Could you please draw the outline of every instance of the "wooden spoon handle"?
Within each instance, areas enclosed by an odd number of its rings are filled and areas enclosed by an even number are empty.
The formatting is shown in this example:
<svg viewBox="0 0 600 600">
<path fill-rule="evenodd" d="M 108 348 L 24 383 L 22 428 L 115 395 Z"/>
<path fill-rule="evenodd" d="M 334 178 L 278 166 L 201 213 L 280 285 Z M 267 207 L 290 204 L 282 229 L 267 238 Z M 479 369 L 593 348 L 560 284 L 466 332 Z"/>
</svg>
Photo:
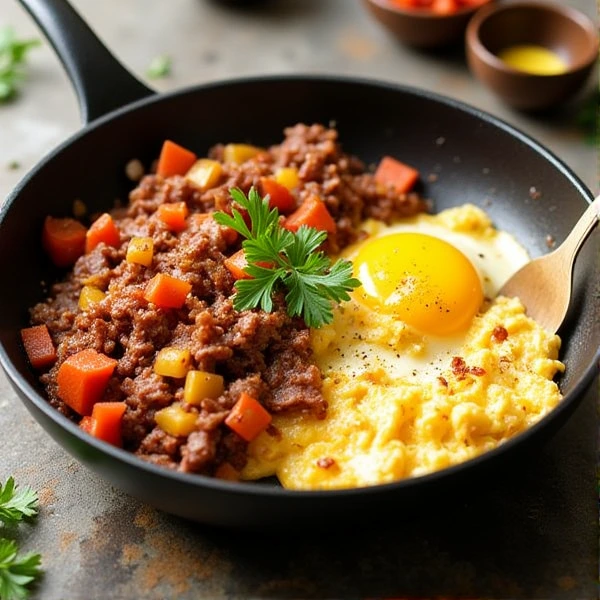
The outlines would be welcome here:
<svg viewBox="0 0 600 600">
<path fill-rule="evenodd" d="M 579 250 L 586 239 L 600 220 L 600 197 L 598 195 L 582 215 L 565 240 L 557 250 L 569 257 L 569 263 L 573 264 Z"/>
</svg>

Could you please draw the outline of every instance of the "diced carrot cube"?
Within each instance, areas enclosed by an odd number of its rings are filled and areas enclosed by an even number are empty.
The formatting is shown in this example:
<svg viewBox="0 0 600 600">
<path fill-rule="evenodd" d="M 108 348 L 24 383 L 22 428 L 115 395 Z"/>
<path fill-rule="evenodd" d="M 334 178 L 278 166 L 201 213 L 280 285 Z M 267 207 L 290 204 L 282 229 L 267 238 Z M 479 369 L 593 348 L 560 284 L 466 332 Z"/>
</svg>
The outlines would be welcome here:
<svg viewBox="0 0 600 600">
<path fill-rule="evenodd" d="M 188 206 L 184 201 L 179 202 L 160 204 L 156 212 L 159 218 L 171 231 L 178 232 L 185 230 L 187 227 Z"/>
<path fill-rule="evenodd" d="M 241 279 L 252 279 L 252 276 L 247 273 L 245 269 L 248 265 L 244 249 L 242 248 L 230 256 L 225 259 L 224 264 L 236 280 Z M 258 261 L 256 265 L 268 269 L 273 268 L 273 263 Z"/>
<path fill-rule="evenodd" d="M 252 277 L 244 271 L 248 264 L 246 258 L 244 250 L 240 249 L 232 255 L 226 258 L 224 262 L 225 267 L 227 268 L 236 280 L 241 279 L 251 279 Z"/>
<path fill-rule="evenodd" d="M 73 265 L 78 258 L 84 254 L 86 241 L 86 228 L 78 221 L 72 218 L 55 218 L 48 215 L 44 222 L 42 237 L 42 244 L 45 250 L 54 264 L 59 267 L 67 267 Z"/>
<path fill-rule="evenodd" d="M 43 324 L 21 329 L 21 337 L 25 351 L 30 363 L 34 368 L 39 369 L 49 366 L 55 362 L 56 358 L 56 350 L 46 325 Z"/>
<path fill-rule="evenodd" d="M 120 244 L 120 233 L 113 219 L 110 214 L 104 213 L 91 225 L 86 234 L 85 251 L 87 254 L 102 242 L 109 246 L 118 247 Z"/>
<path fill-rule="evenodd" d="M 122 423 L 126 408 L 125 402 L 97 402 L 93 407 L 91 416 L 84 416 L 79 424 L 80 428 L 97 438 L 119 447 L 123 446 L 122 437 Z"/>
<path fill-rule="evenodd" d="M 390 156 L 384 156 L 381 160 L 375 172 L 374 177 L 377 182 L 386 185 L 391 185 L 400 193 L 405 193 L 409 191 L 413 188 L 419 177 L 419 171 L 408 165 Z"/>
<path fill-rule="evenodd" d="M 165 177 L 169 177 L 175 175 L 185 175 L 195 162 L 197 158 L 196 154 L 189 150 L 170 140 L 166 140 L 163 144 L 159 158 L 157 168 L 157 174 Z"/>
<path fill-rule="evenodd" d="M 247 442 L 251 441 L 261 432 L 268 427 L 272 420 L 270 413 L 254 398 L 245 392 L 242 392 L 238 400 L 231 410 L 225 420 L 225 424 L 234 431 Z"/>
<path fill-rule="evenodd" d="M 323 201 L 315 194 L 311 194 L 304 201 L 292 214 L 287 217 L 283 224 L 285 228 L 295 232 L 303 225 L 331 233 L 336 231 L 336 223 Z"/>
<path fill-rule="evenodd" d="M 269 195 L 269 204 L 270 208 L 277 208 L 280 213 L 285 214 L 292 212 L 296 206 L 296 200 L 288 188 L 274 179 L 268 178 L 261 178 L 261 192 L 263 196 Z"/>
<path fill-rule="evenodd" d="M 94 404 L 101 399 L 117 364 L 116 360 L 98 352 L 93 349 L 86 349 L 68 357 L 60 366 L 57 375 L 58 396 L 62 400 L 76 412 L 81 415 L 87 415 L 91 414 Z"/>
<path fill-rule="evenodd" d="M 181 308 L 185 302 L 185 300 L 192 288 L 191 284 L 178 278 L 162 273 L 157 273 L 148 283 L 145 289 L 144 296 L 146 300 L 162 308 Z"/>
</svg>

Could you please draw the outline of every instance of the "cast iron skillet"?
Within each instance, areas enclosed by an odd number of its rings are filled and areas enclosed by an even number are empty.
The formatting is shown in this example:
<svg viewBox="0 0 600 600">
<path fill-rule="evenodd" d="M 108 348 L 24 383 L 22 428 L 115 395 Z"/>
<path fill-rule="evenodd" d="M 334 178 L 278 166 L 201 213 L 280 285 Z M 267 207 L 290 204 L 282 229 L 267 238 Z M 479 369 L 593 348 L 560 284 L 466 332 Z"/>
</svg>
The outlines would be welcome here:
<svg viewBox="0 0 600 600">
<path fill-rule="evenodd" d="M 472 481 L 511 457 L 539 444 L 565 422 L 597 372 L 599 329 L 599 231 L 588 241 L 577 260 L 574 307 L 561 332 L 567 372 L 560 382 L 565 397 L 561 405 L 534 427 L 494 451 L 466 463 L 431 475 L 371 488 L 324 492 L 292 492 L 271 483 L 232 483 L 170 471 L 141 461 L 128 453 L 90 438 L 46 403 L 35 373 L 30 370 L 19 341 L 19 329 L 28 323 L 28 308 L 45 295 L 40 283 L 56 278 L 40 249 L 40 228 L 45 215 L 69 214 L 74 198 L 82 198 L 92 211 L 110 208 L 115 198 L 125 199 L 131 185 L 123 175 L 126 162 L 135 156 L 147 164 L 156 157 L 164 138 L 173 139 L 203 155 L 211 145 L 223 141 L 245 141 L 267 145 L 281 140 L 283 127 L 300 122 L 336 122 L 344 148 L 371 163 L 387 153 L 407 159 L 424 174 L 423 190 L 438 210 L 466 202 L 485 205 L 497 225 L 515 234 L 534 256 L 545 253 L 547 235 L 561 241 L 591 200 L 593 195 L 563 163 L 536 142 L 486 113 L 430 93 L 386 83 L 335 77 L 284 76 L 223 81 L 160 96 L 154 94 L 121 67 L 64 0 L 21 0 L 52 42 L 78 93 L 85 127 L 49 155 L 15 188 L 0 213 L 0 281 L 16 283 L 2 293 L 0 312 L 0 361 L 21 400 L 48 433 L 75 457 L 121 489 L 158 508 L 196 521 L 234 527 L 269 528 L 320 522 L 355 524 L 363 516 L 392 506 L 396 515 L 433 497 L 457 493 L 456 483 Z M 529 194 L 533 186 L 542 194 L 536 201 Z M 429 181 L 426 174 L 437 173 L 437 181 Z"/>
</svg>

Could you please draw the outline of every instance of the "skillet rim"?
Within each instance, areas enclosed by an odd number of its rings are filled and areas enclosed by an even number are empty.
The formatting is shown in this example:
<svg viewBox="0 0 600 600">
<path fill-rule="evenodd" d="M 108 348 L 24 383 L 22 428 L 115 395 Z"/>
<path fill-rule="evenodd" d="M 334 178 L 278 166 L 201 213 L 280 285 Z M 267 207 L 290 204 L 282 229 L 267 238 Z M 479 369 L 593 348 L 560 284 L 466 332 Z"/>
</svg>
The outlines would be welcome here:
<svg viewBox="0 0 600 600">
<path fill-rule="evenodd" d="M 481 468 L 482 464 L 493 462 L 534 438 L 551 423 L 559 422 L 561 415 L 575 408 L 600 370 L 600 346 L 569 394 L 563 397 L 560 403 L 534 425 L 491 450 L 458 464 L 426 474 L 377 485 L 329 490 L 291 490 L 279 486 L 250 481 L 236 482 L 223 481 L 203 475 L 178 472 L 140 459 L 132 453 L 86 435 L 77 425 L 52 407 L 41 393 L 27 382 L 8 356 L 4 343 L 0 339 L 0 363 L 21 401 L 31 413 L 34 407 L 80 442 L 111 458 L 160 478 L 173 479 L 182 484 L 200 488 L 207 487 L 219 492 L 255 496 L 269 496 L 294 499 L 301 497 L 330 502 L 335 498 L 393 493 L 457 476 L 464 471 L 474 471 Z M 388 90 L 396 93 L 425 98 L 481 120 L 518 140 L 546 160 L 565 177 L 589 205 L 594 196 L 577 174 L 561 159 L 549 149 L 525 132 L 493 114 L 457 99 L 417 87 L 375 78 L 360 76 L 296 73 L 284 74 L 254 75 L 210 81 L 163 93 L 155 93 L 120 107 L 84 125 L 40 159 L 24 176 L 7 196 L 0 211 L 0 231 L 5 217 L 11 210 L 23 190 L 56 156 L 92 131 L 101 128 L 116 117 L 124 116 L 147 105 L 170 101 L 176 97 L 197 94 L 210 89 L 290 82 L 316 84 L 338 84 Z M 72 454 L 62 443 L 57 442 L 67 453 Z M 76 455 L 78 462 L 85 462 Z M 52 436 L 43 425 L 46 434 Z"/>
<path fill-rule="evenodd" d="M 572 181 L 590 205 L 594 197 L 592 192 L 571 167 L 551 150 L 533 137 L 504 119 L 464 101 L 422 88 L 374 77 L 328 74 L 296 73 L 292 74 L 280 73 L 279 74 L 253 75 L 224 79 L 218 79 L 165 92 L 156 92 L 124 105 L 101 116 L 83 125 L 40 158 L 7 195 L 0 211 L 0 226 L 7 210 L 23 188 L 55 155 L 92 131 L 101 127 L 111 120 L 148 105 L 170 100 L 179 96 L 191 95 L 206 90 L 252 84 L 295 82 L 354 85 L 386 89 L 429 99 L 474 116 L 516 138 L 542 156 Z"/>
</svg>

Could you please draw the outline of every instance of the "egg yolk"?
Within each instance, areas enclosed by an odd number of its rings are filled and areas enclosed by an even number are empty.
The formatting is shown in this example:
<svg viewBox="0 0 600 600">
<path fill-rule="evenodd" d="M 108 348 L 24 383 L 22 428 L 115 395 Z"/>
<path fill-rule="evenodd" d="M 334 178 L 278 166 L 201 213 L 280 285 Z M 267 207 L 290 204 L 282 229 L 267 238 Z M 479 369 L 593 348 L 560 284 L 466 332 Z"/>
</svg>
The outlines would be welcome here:
<svg viewBox="0 0 600 600">
<path fill-rule="evenodd" d="M 424 333 L 439 335 L 448 335 L 466 329 L 481 306 L 483 299 L 482 286 L 477 272 L 468 258 L 452 245 L 436 237 L 419 233 L 397 233 L 373 239 L 364 243 L 354 258 L 354 274 L 363 284 L 354 292 L 358 300 L 374 310 L 396 315 L 401 320 Z"/>
</svg>

